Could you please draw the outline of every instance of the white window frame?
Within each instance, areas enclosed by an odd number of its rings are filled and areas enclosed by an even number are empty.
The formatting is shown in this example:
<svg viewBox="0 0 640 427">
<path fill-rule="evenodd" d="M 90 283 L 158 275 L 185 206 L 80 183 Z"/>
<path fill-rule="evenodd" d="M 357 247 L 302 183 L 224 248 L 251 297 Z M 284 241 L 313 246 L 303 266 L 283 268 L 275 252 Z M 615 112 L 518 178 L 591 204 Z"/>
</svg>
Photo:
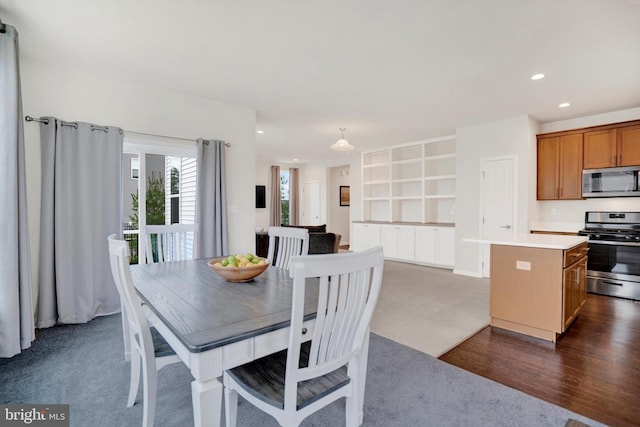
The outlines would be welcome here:
<svg viewBox="0 0 640 427">
<path fill-rule="evenodd" d="M 130 154 L 137 155 L 139 160 L 139 177 L 146 177 L 146 154 L 153 154 L 167 156 L 189 157 L 196 158 L 197 152 L 195 141 L 191 142 L 187 141 L 182 141 L 170 138 L 146 136 L 130 136 L 125 132 L 123 144 L 123 154 Z M 145 254 L 145 239 L 142 237 L 146 235 L 146 179 L 138 179 L 138 217 L 139 227 L 138 232 L 139 236 L 138 241 L 138 262 L 142 264 Z"/>
</svg>

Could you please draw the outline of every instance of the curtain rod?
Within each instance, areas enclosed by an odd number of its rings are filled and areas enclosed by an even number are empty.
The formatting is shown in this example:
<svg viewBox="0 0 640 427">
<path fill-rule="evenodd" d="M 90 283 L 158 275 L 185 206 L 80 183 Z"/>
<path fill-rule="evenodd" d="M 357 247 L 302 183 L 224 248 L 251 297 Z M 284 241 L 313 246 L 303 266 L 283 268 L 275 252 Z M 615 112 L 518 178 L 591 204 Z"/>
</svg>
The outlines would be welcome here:
<svg viewBox="0 0 640 427">
<path fill-rule="evenodd" d="M 142 135 L 156 137 L 187 141 L 197 142 L 197 140 L 193 139 L 177 137 L 168 136 L 156 134 L 138 132 L 132 131 L 124 130 L 125 133 L 132 134 Z M 48 119 L 38 119 L 27 115 L 24 119 L 28 122 L 37 122 L 45 124 L 49 123 Z M 231 147 L 231 143 L 224 142 L 225 147 Z M 203 140 L 208 146 L 209 140 Z"/>
<path fill-rule="evenodd" d="M 50 120 L 46 119 L 40 119 L 34 118 L 30 116 L 25 116 L 25 121 L 30 122 L 34 121 L 35 122 L 44 123 L 42 124 L 48 125 Z M 94 125 L 91 125 L 90 127 L 92 131 L 99 130 L 104 132 L 108 132 L 108 127 L 102 127 Z M 60 121 L 61 125 L 64 126 L 74 127 L 76 129 L 78 128 L 78 124 L 75 122 L 68 122 Z M 120 130 L 120 133 L 122 133 L 122 130 Z"/>
<path fill-rule="evenodd" d="M 197 139 L 186 138 L 180 137 L 176 137 L 163 135 L 148 133 L 124 130 L 125 133 L 132 134 L 148 136 L 156 137 L 173 139 L 177 140 L 188 141 L 197 142 Z M 223 142 L 226 147 L 231 147 L 231 143 L 227 142 Z M 205 139 L 203 138 L 204 142 L 208 144 L 211 140 Z"/>
</svg>

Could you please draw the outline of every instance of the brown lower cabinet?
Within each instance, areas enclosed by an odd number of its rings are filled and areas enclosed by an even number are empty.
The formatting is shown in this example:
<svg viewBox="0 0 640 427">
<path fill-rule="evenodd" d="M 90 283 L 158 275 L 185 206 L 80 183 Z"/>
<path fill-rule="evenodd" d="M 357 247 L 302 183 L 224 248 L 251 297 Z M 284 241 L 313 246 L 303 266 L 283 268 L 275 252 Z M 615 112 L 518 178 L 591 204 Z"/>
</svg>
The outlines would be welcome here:
<svg viewBox="0 0 640 427">
<path fill-rule="evenodd" d="M 567 250 L 492 244 L 491 251 L 490 306 L 491 325 L 554 342 L 567 328 L 577 316 L 586 299 L 586 277 L 587 243 L 582 243 Z"/>
</svg>

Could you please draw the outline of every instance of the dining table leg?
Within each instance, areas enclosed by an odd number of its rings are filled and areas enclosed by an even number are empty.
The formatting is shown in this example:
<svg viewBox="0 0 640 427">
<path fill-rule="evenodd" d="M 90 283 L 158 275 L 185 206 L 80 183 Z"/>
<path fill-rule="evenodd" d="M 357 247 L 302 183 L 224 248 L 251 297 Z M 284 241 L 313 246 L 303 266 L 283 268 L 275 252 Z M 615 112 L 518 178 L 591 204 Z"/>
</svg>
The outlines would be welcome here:
<svg viewBox="0 0 640 427">
<path fill-rule="evenodd" d="M 223 385 L 219 380 L 214 379 L 203 383 L 195 380 L 191 383 L 192 393 L 194 422 L 194 426 L 199 427 L 219 427 L 221 422 L 221 416 L 223 393 Z"/>
<path fill-rule="evenodd" d="M 191 353 L 190 368 L 194 380 L 191 384 L 194 421 L 194 427 L 219 427 L 221 423 L 222 404 L 223 396 L 223 385 L 221 381 L 222 373 L 222 349 L 218 348 L 213 350 L 196 353 Z"/>
</svg>

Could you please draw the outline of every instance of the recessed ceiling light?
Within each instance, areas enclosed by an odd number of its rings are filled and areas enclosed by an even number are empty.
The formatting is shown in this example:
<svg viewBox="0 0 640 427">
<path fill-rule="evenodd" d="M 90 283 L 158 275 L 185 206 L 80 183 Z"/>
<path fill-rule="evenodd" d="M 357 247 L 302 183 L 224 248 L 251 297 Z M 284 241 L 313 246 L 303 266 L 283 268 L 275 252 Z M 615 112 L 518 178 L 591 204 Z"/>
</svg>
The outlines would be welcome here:
<svg viewBox="0 0 640 427">
<path fill-rule="evenodd" d="M 544 78 L 545 76 L 544 74 L 540 73 L 539 73 L 531 76 L 531 80 L 539 80 Z"/>
<path fill-rule="evenodd" d="M 300 160 L 298 158 L 294 158 L 293 160 L 294 162 L 298 162 Z"/>
<path fill-rule="evenodd" d="M 265 133 L 264 132 L 263 130 L 257 130 L 256 133 L 261 134 Z"/>
<path fill-rule="evenodd" d="M 565 102 L 560 104 L 559 103 L 559 108 L 565 108 L 570 106 L 571 104 L 567 102 Z"/>
</svg>

